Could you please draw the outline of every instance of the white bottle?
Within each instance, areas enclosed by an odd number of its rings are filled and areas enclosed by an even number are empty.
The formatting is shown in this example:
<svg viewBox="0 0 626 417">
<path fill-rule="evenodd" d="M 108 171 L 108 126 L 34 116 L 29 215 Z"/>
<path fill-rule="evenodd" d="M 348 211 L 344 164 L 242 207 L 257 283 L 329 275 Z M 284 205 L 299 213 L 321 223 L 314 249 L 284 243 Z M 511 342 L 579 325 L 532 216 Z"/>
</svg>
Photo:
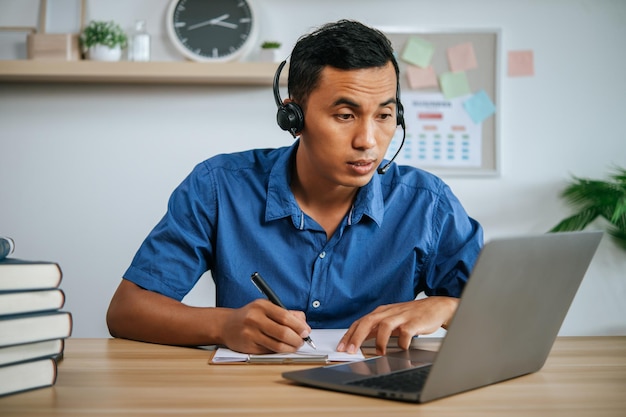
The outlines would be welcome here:
<svg viewBox="0 0 626 417">
<path fill-rule="evenodd" d="M 150 36 L 146 30 L 146 24 L 145 20 L 137 20 L 135 23 L 135 29 L 132 35 L 129 43 L 128 58 L 131 61 L 150 61 Z"/>
</svg>

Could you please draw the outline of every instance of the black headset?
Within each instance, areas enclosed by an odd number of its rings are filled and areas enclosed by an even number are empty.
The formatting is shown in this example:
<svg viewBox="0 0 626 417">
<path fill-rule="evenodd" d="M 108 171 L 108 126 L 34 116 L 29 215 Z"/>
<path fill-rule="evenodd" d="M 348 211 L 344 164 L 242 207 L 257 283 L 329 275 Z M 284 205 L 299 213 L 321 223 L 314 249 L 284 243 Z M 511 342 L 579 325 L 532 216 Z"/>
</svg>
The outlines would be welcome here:
<svg viewBox="0 0 626 417">
<path fill-rule="evenodd" d="M 301 107 L 297 104 L 293 102 L 283 103 L 283 102 L 280 96 L 279 85 L 280 74 L 287 61 L 286 60 L 281 62 L 274 76 L 273 90 L 276 103 L 278 109 L 276 118 L 279 126 L 282 130 L 289 131 L 292 135 L 295 138 L 300 131 L 304 128 L 304 115 Z"/>
<path fill-rule="evenodd" d="M 297 104 L 293 102 L 284 103 L 280 96 L 279 86 L 280 74 L 287 61 L 283 60 L 279 65 L 275 74 L 273 84 L 273 92 L 277 107 L 278 107 L 276 119 L 279 126 L 282 130 L 289 131 L 294 138 L 304 127 L 304 114 L 301 107 Z M 390 161 L 378 170 L 379 174 L 384 174 L 398 154 L 404 143 L 406 131 L 404 116 L 404 109 L 400 99 L 400 85 L 398 78 L 396 93 L 396 117 L 397 125 L 402 127 L 403 131 L 403 137 L 400 147 Z"/>
</svg>

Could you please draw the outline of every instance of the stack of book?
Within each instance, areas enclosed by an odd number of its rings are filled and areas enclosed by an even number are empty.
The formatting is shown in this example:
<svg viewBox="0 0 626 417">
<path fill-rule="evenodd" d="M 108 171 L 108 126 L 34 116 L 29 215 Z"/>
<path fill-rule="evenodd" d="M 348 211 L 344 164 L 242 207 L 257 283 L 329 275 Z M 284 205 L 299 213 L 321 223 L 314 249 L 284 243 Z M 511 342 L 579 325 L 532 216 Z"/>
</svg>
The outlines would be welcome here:
<svg viewBox="0 0 626 417">
<path fill-rule="evenodd" d="M 54 385 L 56 381 L 57 362 L 62 358 L 64 347 L 64 339 L 71 335 L 72 327 L 72 318 L 69 312 L 61 310 L 65 303 L 65 294 L 59 287 L 62 277 L 61 267 L 56 262 L 32 261 L 6 257 L 12 250 L 7 251 L 2 241 L 8 239 L 0 237 L 0 396 Z"/>
</svg>

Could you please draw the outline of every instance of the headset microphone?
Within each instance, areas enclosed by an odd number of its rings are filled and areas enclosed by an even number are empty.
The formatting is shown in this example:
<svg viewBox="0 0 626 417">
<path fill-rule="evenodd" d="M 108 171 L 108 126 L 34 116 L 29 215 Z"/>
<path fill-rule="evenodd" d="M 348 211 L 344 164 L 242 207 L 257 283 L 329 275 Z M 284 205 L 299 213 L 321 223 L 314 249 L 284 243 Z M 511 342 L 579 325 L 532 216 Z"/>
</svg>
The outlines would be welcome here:
<svg viewBox="0 0 626 417">
<path fill-rule="evenodd" d="M 406 128 L 404 118 L 404 110 L 402 105 L 399 99 L 399 93 L 397 99 L 397 120 L 398 125 L 402 127 L 403 133 L 401 143 L 395 154 L 393 156 L 385 165 L 377 169 L 378 174 L 382 175 L 386 173 L 389 168 L 399 154 L 405 142 L 406 134 Z"/>
</svg>

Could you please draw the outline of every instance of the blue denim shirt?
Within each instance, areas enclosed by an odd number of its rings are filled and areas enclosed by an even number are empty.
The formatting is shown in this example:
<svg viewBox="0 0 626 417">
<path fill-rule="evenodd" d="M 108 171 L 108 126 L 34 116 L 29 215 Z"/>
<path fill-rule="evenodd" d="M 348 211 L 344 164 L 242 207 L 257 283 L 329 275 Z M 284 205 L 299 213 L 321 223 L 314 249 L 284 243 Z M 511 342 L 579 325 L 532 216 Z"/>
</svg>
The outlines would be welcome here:
<svg viewBox="0 0 626 417">
<path fill-rule="evenodd" d="M 422 290 L 428 295 L 459 296 L 483 244 L 482 227 L 469 217 L 447 185 L 433 175 L 412 167 L 394 165 L 383 175 L 376 174 L 368 184 L 360 189 L 353 206 L 329 241 L 321 226 L 300 209 L 290 189 L 292 160 L 298 145 L 298 141 L 291 147 L 257 150 L 216 156 L 199 164 L 171 195 L 166 213 L 140 247 L 124 277 L 142 287 L 179 300 L 187 294 L 205 271 L 210 270 L 216 285 L 217 306 L 237 308 L 263 296 L 249 278 L 257 270 L 275 291 L 288 309 L 305 311 L 308 323 L 314 328 L 345 328 L 380 305 L 413 300 Z"/>
</svg>

